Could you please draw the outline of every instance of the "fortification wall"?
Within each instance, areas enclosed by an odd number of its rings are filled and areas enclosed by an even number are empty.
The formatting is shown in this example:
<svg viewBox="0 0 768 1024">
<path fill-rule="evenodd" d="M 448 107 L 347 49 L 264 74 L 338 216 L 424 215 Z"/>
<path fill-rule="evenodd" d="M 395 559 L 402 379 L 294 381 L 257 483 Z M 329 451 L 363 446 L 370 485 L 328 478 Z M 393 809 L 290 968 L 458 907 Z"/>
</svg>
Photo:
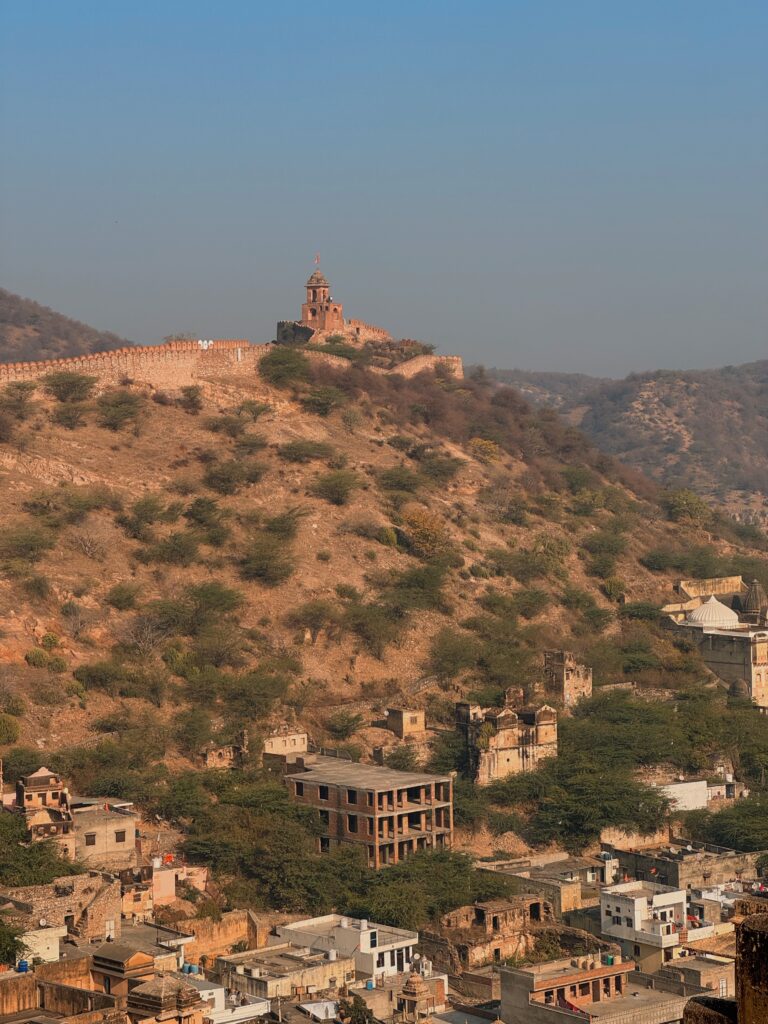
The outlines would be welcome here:
<svg viewBox="0 0 768 1024">
<path fill-rule="evenodd" d="M 358 319 L 349 319 L 345 321 L 345 329 L 355 334 L 358 339 L 368 341 L 375 340 L 379 340 L 383 341 L 391 339 L 391 334 L 386 329 L 370 324 Z"/>
<path fill-rule="evenodd" d="M 420 355 L 398 365 L 388 372 L 410 378 L 426 370 L 432 370 L 445 369 L 458 379 L 464 379 L 463 363 L 461 357 L 444 355 Z"/>
<path fill-rule="evenodd" d="M 258 361 L 270 348 L 265 345 L 252 345 L 246 340 L 212 340 L 203 342 L 191 341 L 172 342 L 164 345 L 126 348 L 65 359 L 36 361 L 0 365 L 0 387 L 15 381 L 33 381 L 54 372 L 69 371 L 96 377 L 101 385 L 113 385 L 127 379 L 162 387 L 175 388 L 193 384 L 201 377 L 254 369 Z"/>
<path fill-rule="evenodd" d="M 101 386 L 116 385 L 128 380 L 171 389 L 192 385 L 202 379 L 224 377 L 238 373 L 254 373 L 260 360 L 271 350 L 271 345 L 252 345 L 246 340 L 216 340 L 207 341 L 179 341 L 162 345 L 126 348 L 63 359 L 0 364 L 0 388 L 15 381 L 34 381 L 54 372 L 69 371 L 96 377 Z M 410 378 L 423 371 L 443 367 L 460 379 L 464 376 L 460 357 L 422 355 L 388 370 L 373 367 L 370 372 L 399 374 Z M 307 352 L 311 360 L 344 369 L 350 365 L 347 359 L 324 352 Z"/>
</svg>

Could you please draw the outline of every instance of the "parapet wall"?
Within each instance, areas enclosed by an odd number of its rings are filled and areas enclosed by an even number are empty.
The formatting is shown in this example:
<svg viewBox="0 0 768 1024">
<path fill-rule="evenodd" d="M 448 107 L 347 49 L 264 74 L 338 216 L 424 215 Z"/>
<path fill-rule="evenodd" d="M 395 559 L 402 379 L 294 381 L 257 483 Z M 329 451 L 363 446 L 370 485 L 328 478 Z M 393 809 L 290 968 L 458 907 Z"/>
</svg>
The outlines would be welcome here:
<svg viewBox="0 0 768 1024">
<path fill-rule="evenodd" d="M 245 340 L 216 339 L 208 341 L 178 341 L 156 346 L 132 347 L 62 359 L 0 364 L 0 387 L 19 381 L 34 381 L 54 372 L 69 371 L 96 377 L 101 385 L 116 385 L 127 380 L 150 384 L 156 387 L 173 389 L 194 384 L 201 379 L 255 371 L 261 358 L 271 350 L 272 345 L 254 345 Z M 460 357 L 427 355 L 416 357 L 389 370 L 372 368 L 372 372 L 399 374 L 410 378 L 423 370 L 444 368 L 460 378 L 464 375 Z M 308 353 L 311 359 L 341 368 L 349 368 L 349 360 L 327 353 Z"/>
</svg>

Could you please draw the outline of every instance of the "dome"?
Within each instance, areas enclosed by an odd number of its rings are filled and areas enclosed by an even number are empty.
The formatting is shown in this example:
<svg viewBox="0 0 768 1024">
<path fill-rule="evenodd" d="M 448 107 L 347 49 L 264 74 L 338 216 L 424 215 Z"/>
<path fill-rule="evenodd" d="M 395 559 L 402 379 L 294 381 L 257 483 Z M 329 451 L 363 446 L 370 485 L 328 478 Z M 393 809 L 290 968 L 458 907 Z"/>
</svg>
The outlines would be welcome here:
<svg viewBox="0 0 768 1024">
<path fill-rule="evenodd" d="M 686 622 L 706 628 L 730 629 L 739 626 L 739 619 L 738 614 L 719 601 L 712 595 L 708 600 L 688 614 Z"/>
<path fill-rule="evenodd" d="M 319 269 L 314 271 L 306 283 L 306 287 L 329 287 L 329 283 L 321 271 Z"/>
</svg>

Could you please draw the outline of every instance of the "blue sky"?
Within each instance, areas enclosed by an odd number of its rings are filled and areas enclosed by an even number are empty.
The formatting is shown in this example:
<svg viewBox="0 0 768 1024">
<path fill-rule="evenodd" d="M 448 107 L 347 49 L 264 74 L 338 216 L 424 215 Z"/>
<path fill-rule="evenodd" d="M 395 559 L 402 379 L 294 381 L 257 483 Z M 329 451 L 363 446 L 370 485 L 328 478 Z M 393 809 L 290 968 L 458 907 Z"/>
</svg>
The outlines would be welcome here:
<svg viewBox="0 0 768 1024">
<path fill-rule="evenodd" d="M 315 250 L 346 312 L 488 365 L 615 375 L 658 367 L 714 366 L 768 357 L 768 4 L 698 0 L 532 0 L 525 2 L 299 3 L 91 0 L 0 2 L 0 284 L 81 319 L 146 344 L 174 331 L 270 340 L 276 319 L 296 317 Z"/>
</svg>

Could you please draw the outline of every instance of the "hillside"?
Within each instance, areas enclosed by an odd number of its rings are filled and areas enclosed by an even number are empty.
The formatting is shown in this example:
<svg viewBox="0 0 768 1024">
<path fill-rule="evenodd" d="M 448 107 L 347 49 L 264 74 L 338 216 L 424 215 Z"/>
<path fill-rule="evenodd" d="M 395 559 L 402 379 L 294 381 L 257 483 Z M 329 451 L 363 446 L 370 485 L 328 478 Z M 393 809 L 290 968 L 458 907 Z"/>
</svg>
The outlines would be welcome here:
<svg viewBox="0 0 768 1024">
<path fill-rule="evenodd" d="M 530 401 L 554 407 L 587 434 L 597 446 L 669 487 L 688 487 L 713 500 L 745 522 L 768 524 L 768 360 L 709 371 L 662 371 L 632 375 L 620 382 L 577 375 L 490 370 L 492 378 L 517 387 Z"/>
<path fill-rule="evenodd" d="M 222 903 L 318 911 L 341 905 L 396 924 L 413 904 L 376 889 L 344 846 L 331 856 L 314 854 L 313 820 L 289 805 L 283 788 L 257 771 L 260 740 L 278 725 L 299 725 L 319 744 L 365 760 L 380 746 L 388 765 L 462 771 L 463 755 L 453 728 L 455 701 L 466 698 L 499 706 L 508 687 L 524 702 L 540 679 L 543 650 L 570 647 L 593 667 L 598 694 L 576 719 L 562 721 L 559 757 L 541 770 L 483 792 L 462 780 L 457 791 L 458 846 L 483 855 L 556 842 L 577 850 L 594 841 L 602 826 L 654 828 L 663 805 L 635 772 L 655 763 L 698 772 L 722 755 L 753 778 L 768 751 L 768 723 L 716 685 L 694 653 L 657 626 L 658 605 L 669 595 L 673 576 L 738 572 L 768 580 L 764 538 L 748 548 L 728 521 L 669 520 L 652 484 L 614 464 L 549 410 L 531 408 L 513 391 L 455 378 L 444 366 L 409 377 L 383 373 L 321 352 L 269 346 L 244 354 L 236 347 L 197 353 L 171 348 L 134 361 L 165 380 L 197 368 L 197 383 L 164 388 L 115 371 L 118 386 L 72 371 L 33 381 L 11 381 L 0 393 L 0 752 L 8 782 L 44 762 L 68 775 L 77 791 L 133 799 L 150 816 L 180 831 L 186 855 L 209 866 L 222 884 Z M 389 705 L 425 708 L 428 743 L 404 747 L 376 723 Z M 208 742 L 229 743 L 245 728 L 254 764 L 228 774 L 201 771 L 201 750 Z M 638 698 L 598 692 L 605 683 L 635 682 Z"/>
<path fill-rule="evenodd" d="M 65 316 L 35 302 L 0 288 L 0 364 L 20 361 L 65 358 L 100 351 L 124 347 L 132 344 L 110 332 L 102 332 Z"/>
</svg>

